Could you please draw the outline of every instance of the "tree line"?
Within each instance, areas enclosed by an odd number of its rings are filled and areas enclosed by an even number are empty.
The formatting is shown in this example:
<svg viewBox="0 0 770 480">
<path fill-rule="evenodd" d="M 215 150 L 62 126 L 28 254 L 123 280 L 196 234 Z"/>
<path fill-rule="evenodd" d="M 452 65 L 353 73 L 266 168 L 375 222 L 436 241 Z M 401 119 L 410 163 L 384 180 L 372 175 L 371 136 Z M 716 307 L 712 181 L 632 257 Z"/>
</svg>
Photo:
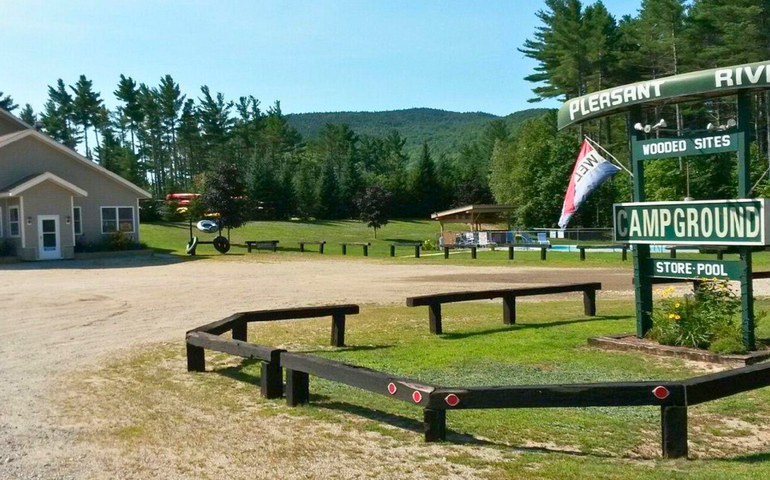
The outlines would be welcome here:
<svg viewBox="0 0 770 480">
<path fill-rule="evenodd" d="M 501 119 L 490 122 L 477 141 L 462 144 L 455 154 L 435 153 L 427 141 L 412 157 L 407 152 L 407 139 L 396 129 L 384 135 L 359 135 L 346 124 L 325 124 L 315 138 L 306 140 L 289 123 L 278 101 L 264 109 L 258 99 L 250 95 L 231 100 L 203 85 L 197 98 L 187 97 L 171 75 L 162 76 L 158 85 L 151 86 L 121 74 L 113 94 L 117 102 L 117 108 L 107 109 L 101 92 L 95 91 L 92 80 L 83 75 L 70 86 L 61 79 L 48 88 L 48 98 L 41 112 L 36 113 L 28 103 L 21 109 L 10 96 L 0 94 L 0 107 L 17 112 L 22 120 L 39 126 L 50 136 L 67 146 L 84 152 L 85 156 L 151 192 L 157 200 L 172 192 L 201 192 L 207 175 L 221 168 L 221 162 L 235 165 L 248 194 L 249 217 L 253 219 L 284 219 L 297 216 L 329 219 L 358 218 L 360 198 L 369 187 L 376 186 L 373 192 L 385 191 L 393 215 L 424 217 L 442 208 L 469 203 L 488 203 L 493 201 L 488 180 L 488 166 L 496 140 L 509 136 L 509 126 Z"/>
<path fill-rule="evenodd" d="M 538 62 L 534 73 L 525 78 L 533 84 L 534 102 L 549 99 L 566 100 L 611 87 L 693 71 L 770 60 L 770 3 L 766 0 L 643 0 L 636 16 L 613 17 L 601 1 L 585 5 L 579 0 L 545 0 L 545 8 L 537 13 L 541 24 L 520 49 L 525 56 Z M 621 115 L 594 120 L 561 132 L 556 132 L 556 117 L 552 114 L 528 123 L 518 134 L 498 143 L 494 150 L 490 166 L 490 185 L 496 200 L 517 206 L 517 224 L 533 226 L 553 226 L 559 215 L 568 177 L 584 135 L 588 135 L 614 154 L 621 163 L 628 166 L 627 120 Z M 649 200 L 665 200 L 735 198 L 737 188 L 737 167 L 734 153 L 709 156 L 648 162 L 646 169 L 646 195 Z M 644 109 L 645 123 L 653 124 L 664 118 L 675 135 L 689 129 L 704 130 L 707 124 L 722 125 L 736 116 L 735 98 L 728 97 L 720 100 Z M 767 170 L 770 164 L 770 93 L 754 95 L 752 118 L 752 185 L 758 182 L 754 195 L 770 195 Z M 630 176 L 622 172 L 599 188 L 571 223 L 576 226 L 611 226 L 611 203 L 630 200 Z"/>
</svg>

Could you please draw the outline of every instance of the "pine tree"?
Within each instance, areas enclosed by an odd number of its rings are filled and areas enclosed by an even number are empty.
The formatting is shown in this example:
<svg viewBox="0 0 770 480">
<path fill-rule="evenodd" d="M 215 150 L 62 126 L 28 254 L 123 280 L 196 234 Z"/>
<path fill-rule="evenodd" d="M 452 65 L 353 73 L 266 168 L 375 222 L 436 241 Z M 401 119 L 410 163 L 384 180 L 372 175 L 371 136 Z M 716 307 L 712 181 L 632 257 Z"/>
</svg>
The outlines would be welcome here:
<svg viewBox="0 0 770 480">
<path fill-rule="evenodd" d="M 131 135 L 131 147 L 133 152 L 136 153 L 135 137 L 140 126 L 144 120 L 144 114 L 141 106 L 139 102 L 139 93 L 137 83 L 130 77 L 126 77 L 121 73 L 118 87 L 114 92 L 114 96 L 123 102 L 122 111 L 129 122 Z"/>
<path fill-rule="evenodd" d="M 365 184 L 360 169 L 359 163 L 354 152 L 351 152 L 346 160 L 343 170 L 341 196 L 340 204 L 343 216 L 346 218 L 356 218 L 358 215 L 358 209 L 355 200 L 359 197 L 365 186 Z"/>
<path fill-rule="evenodd" d="M 22 110 L 19 115 L 20 119 L 29 125 L 34 127 L 38 119 L 33 109 L 29 103 L 27 103 Z"/>
<path fill-rule="evenodd" d="M 339 206 L 339 190 L 338 179 L 335 170 L 334 159 L 328 158 L 324 165 L 321 178 L 319 183 L 317 213 L 317 217 L 325 219 L 335 219 L 339 218 L 340 209 Z"/>
<path fill-rule="evenodd" d="M 14 110 L 18 107 L 17 103 L 16 105 L 10 95 L 6 95 L 0 90 L 0 108 L 10 112 Z"/>
<path fill-rule="evenodd" d="M 87 79 L 85 75 L 80 75 L 78 82 L 73 86 L 70 87 L 74 94 L 74 98 L 72 104 L 72 117 L 75 123 L 83 128 L 83 136 L 85 144 L 85 156 L 92 159 L 92 155 L 89 147 L 88 138 L 88 128 L 94 126 L 102 101 L 99 93 L 93 91 L 93 82 Z"/>
<path fill-rule="evenodd" d="M 62 79 L 58 79 L 55 89 L 52 85 L 48 87 L 48 101 L 46 102 L 44 111 L 41 115 L 41 121 L 43 122 L 46 132 L 52 137 L 70 148 L 75 149 L 80 140 L 79 132 L 73 120 L 73 99 Z"/>
<path fill-rule="evenodd" d="M 439 201 L 441 197 L 440 186 L 437 178 L 435 165 L 432 159 L 428 143 L 424 141 L 422 147 L 422 152 L 416 167 L 416 173 L 414 177 L 411 189 L 413 202 L 412 214 L 419 217 L 425 217 L 436 211 Z"/>
</svg>

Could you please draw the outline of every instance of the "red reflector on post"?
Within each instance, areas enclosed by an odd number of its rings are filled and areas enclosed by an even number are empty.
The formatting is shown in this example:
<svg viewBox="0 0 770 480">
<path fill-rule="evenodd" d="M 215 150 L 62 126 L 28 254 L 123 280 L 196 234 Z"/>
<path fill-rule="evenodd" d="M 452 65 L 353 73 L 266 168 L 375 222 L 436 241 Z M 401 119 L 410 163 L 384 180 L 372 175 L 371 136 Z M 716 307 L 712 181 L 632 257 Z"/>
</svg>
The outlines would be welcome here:
<svg viewBox="0 0 770 480">
<path fill-rule="evenodd" d="M 389 393 L 389 394 L 393 395 L 397 392 L 397 388 L 395 384 L 391 382 L 391 383 L 388 384 L 387 389 Z"/>
<path fill-rule="evenodd" d="M 445 397 L 445 401 L 449 406 L 453 407 L 457 406 L 460 402 L 460 400 L 458 396 L 454 394 L 450 394 Z"/>
<path fill-rule="evenodd" d="M 670 392 L 666 387 L 662 386 L 658 386 L 654 388 L 652 392 L 655 397 L 662 400 L 667 398 L 670 394 Z"/>
<path fill-rule="evenodd" d="M 422 399 L 422 394 L 418 391 L 414 391 L 412 395 L 412 398 L 415 403 L 420 403 Z"/>
</svg>

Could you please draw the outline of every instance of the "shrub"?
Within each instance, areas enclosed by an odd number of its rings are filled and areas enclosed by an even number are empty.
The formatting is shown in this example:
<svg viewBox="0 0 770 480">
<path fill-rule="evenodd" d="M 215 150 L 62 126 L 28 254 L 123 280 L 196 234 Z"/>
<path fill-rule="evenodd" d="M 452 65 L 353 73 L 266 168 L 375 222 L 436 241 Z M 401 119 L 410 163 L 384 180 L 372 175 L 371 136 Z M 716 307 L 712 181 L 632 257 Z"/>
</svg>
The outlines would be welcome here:
<svg viewBox="0 0 770 480">
<path fill-rule="evenodd" d="M 138 250 L 143 249 L 148 247 L 143 243 L 135 242 L 132 237 L 122 232 L 116 232 L 105 236 L 101 241 L 91 242 L 85 237 L 79 238 L 75 246 L 75 253 L 82 253 L 115 251 Z"/>
<path fill-rule="evenodd" d="M 428 239 L 424 241 L 422 246 L 423 250 L 430 251 L 437 250 L 437 245 L 435 240 L 431 239 Z"/>
<path fill-rule="evenodd" d="M 14 256 L 16 253 L 14 244 L 8 239 L 0 239 L 0 257 L 7 257 Z"/>
<path fill-rule="evenodd" d="M 649 338 L 662 344 L 700 348 L 707 348 L 717 353 L 742 353 L 746 351 L 742 341 L 740 314 L 741 310 L 741 299 L 731 288 L 728 281 L 713 280 L 709 281 L 704 280 L 693 294 L 688 294 L 682 297 L 673 297 L 674 288 L 670 287 L 661 292 L 661 298 L 653 312 L 653 327 L 648 334 Z M 765 314 L 761 313 L 756 315 L 756 322 Z"/>
</svg>

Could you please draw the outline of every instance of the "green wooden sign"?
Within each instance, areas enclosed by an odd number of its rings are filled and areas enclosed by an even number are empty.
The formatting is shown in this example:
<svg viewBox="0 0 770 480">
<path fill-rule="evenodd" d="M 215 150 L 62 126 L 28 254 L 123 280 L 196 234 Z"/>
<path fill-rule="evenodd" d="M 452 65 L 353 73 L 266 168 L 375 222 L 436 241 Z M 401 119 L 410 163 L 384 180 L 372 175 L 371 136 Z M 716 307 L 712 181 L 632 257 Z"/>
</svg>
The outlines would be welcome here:
<svg viewBox="0 0 770 480">
<path fill-rule="evenodd" d="M 712 133 L 703 135 L 685 136 L 673 138 L 660 138 L 633 142 L 632 146 L 635 160 L 645 160 L 704 155 L 728 152 L 736 152 L 740 147 L 740 142 L 743 135 L 736 133 Z"/>
<path fill-rule="evenodd" d="M 720 200 L 673 202 L 647 202 L 614 204 L 613 209 L 615 242 L 642 244 L 728 245 L 759 246 L 768 246 L 768 212 L 767 199 L 743 199 L 739 200 Z"/>
<path fill-rule="evenodd" d="M 650 270 L 653 277 L 660 278 L 711 279 L 716 278 L 722 280 L 735 280 L 740 279 L 741 273 L 740 263 L 736 261 L 702 260 L 650 259 Z"/>
<path fill-rule="evenodd" d="M 559 129 L 594 118 L 598 118 L 623 111 L 634 105 L 644 105 L 667 104 L 730 95 L 746 89 L 770 89 L 770 61 L 760 62 L 693 72 L 636 83 L 604 90 L 568 100 L 563 104 L 558 113 L 558 125 Z"/>
</svg>

